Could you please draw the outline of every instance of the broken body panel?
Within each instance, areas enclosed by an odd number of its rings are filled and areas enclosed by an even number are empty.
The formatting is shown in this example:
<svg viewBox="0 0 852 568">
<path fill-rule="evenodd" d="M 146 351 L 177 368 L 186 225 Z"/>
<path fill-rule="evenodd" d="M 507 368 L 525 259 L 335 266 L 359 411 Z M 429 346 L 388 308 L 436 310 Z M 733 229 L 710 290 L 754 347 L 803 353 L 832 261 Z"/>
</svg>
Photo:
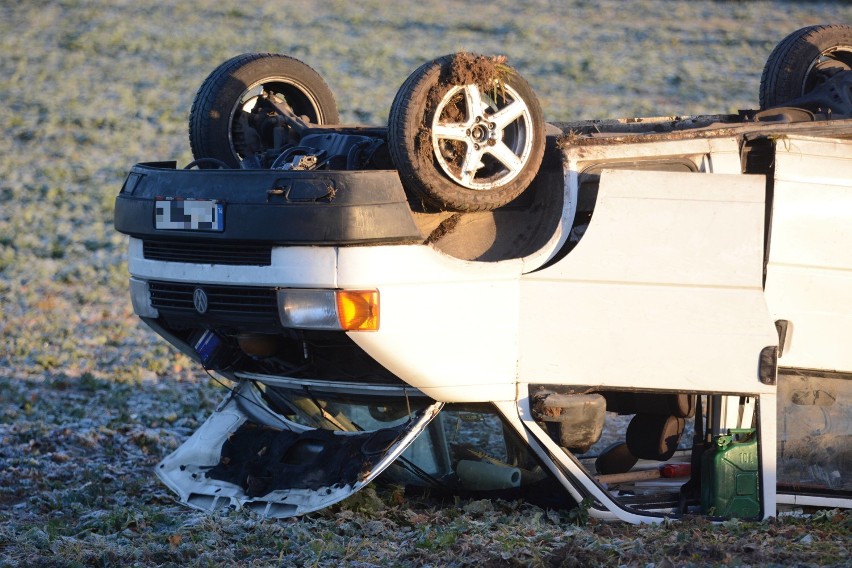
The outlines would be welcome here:
<svg viewBox="0 0 852 568">
<path fill-rule="evenodd" d="M 189 504 L 211 509 L 226 503 L 258 507 L 268 515 L 287 516 L 321 508 L 360 488 L 403 452 L 419 432 L 434 431 L 408 461 L 425 463 L 425 477 L 464 484 L 472 461 L 480 479 L 495 477 L 500 488 L 541 480 L 544 470 L 577 502 L 586 500 L 595 516 L 640 522 L 689 513 L 767 518 L 782 504 L 850 506 L 849 381 L 852 371 L 852 210 L 852 120 L 783 125 L 744 123 L 730 117 L 560 124 L 553 128 L 544 165 L 535 183 L 516 202 L 487 213 L 422 213 L 405 207 L 395 171 L 362 172 L 385 189 L 371 202 L 370 186 L 322 173 L 336 185 L 335 193 L 276 203 L 274 189 L 301 181 L 311 188 L 311 172 L 227 172 L 234 180 L 211 191 L 193 175 L 216 176 L 225 172 L 182 172 L 165 167 L 136 166 L 116 202 L 116 227 L 130 235 L 131 290 L 136 313 L 174 345 L 240 385 L 271 418 L 252 417 L 238 395 L 222 406 L 199 432 L 159 466 L 160 476 Z M 215 475 L 227 453 L 224 446 L 246 421 L 274 430 L 332 429 L 362 433 L 389 429 L 384 459 L 371 455 L 352 480 L 325 479 L 309 487 L 280 487 L 264 494 Z M 321 331 L 283 325 L 287 290 L 378 290 L 377 329 L 366 331 Z M 507 441 L 498 460 L 482 445 L 459 453 L 435 420 L 440 405 L 488 403 L 499 415 Z M 164 198 L 220 200 L 225 220 L 221 232 L 157 229 L 153 220 L 140 222 Z M 340 407 L 340 418 L 299 426 L 306 408 L 293 400 L 293 386 L 307 393 L 311 412 L 322 414 L 335 405 L 323 397 L 380 400 L 392 394 L 405 411 L 389 422 L 352 419 L 353 409 Z M 251 225 L 251 212 L 275 206 L 290 219 L 321 219 L 325 210 L 334 218 L 326 242 L 315 224 L 306 223 L 301 242 L 296 231 L 272 236 Z M 268 248 L 270 258 L 261 263 L 217 262 L 223 244 Z M 209 245 L 215 256 L 198 259 L 154 254 L 150 243 L 171 243 L 190 252 Z M 701 466 L 716 452 L 721 462 L 738 455 L 730 496 L 722 466 Z M 800 449 L 824 433 L 826 459 Z M 749 430 L 725 449 L 713 445 L 731 429 Z M 239 195 L 241 174 L 253 175 L 258 189 Z M 391 218 L 394 229 L 372 236 L 369 226 Z M 410 397 L 439 402 L 414 408 L 400 402 Z M 813 426 L 805 436 L 792 419 L 797 415 Z M 621 450 L 628 462 L 613 467 L 611 457 Z M 192 302 L 200 289 L 210 305 Z M 217 294 L 238 304 L 225 310 Z M 810 467 L 812 476 L 784 477 Z M 214 347 L 199 347 L 205 331 Z M 589 435 L 571 437 L 588 424 Z"/>
</svg>

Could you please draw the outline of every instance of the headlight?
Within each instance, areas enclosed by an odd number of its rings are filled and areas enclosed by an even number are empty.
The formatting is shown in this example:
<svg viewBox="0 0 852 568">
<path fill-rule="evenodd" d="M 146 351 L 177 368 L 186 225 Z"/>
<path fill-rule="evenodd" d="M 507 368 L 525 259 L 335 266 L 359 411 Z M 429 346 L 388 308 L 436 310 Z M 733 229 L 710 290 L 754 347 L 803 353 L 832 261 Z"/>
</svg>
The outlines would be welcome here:
<svg viewBox="0 0 852 568">
<path fill-rule="evenodd" d="M 287 328 L 356 331 L 376 331 L 379 326 L 379 305 L 378 290 L 326 290 L 304 289 L 282 289 L 277 292 L 277 298 L 279 317 L 283 326 Z"/>
</svg>

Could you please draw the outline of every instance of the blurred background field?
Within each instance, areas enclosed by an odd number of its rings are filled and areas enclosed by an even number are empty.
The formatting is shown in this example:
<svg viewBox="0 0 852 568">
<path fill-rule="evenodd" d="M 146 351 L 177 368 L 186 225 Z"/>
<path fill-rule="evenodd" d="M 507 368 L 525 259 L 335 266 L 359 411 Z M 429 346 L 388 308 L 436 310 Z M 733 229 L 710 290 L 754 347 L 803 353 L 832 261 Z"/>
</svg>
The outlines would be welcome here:
<svg viewBox="0 0 852 568">
<path fill-rule="evenodd" d="M 729 112 L 756 107 L 760 73 L 771 48 L 788 33 L 807 24 L 852 22 L 852 7 L 848 2 L 661 0 L 416 1 L 237 2 L 218 0 L 133 2 L 0 1 L 0 379 L 0 565 L 16 563 L 30 555 L 51 563 L 190 562 L 221 562 L 240 556 L 261 562 L 272 543 L 293 542 L 274 551 L 275 556 L 301 563 L 327 559 L 294 524 L 260 524 L 269 542 L 242 553 L 204 516 L 176 506 L 150 473 L 153 464 L 190 433 L 221 395 L 196 368 L 135 321 L 126 292 L 125 238 L 112 229 L 112 203 L 130 166 L 139 161 L 175 159 L 182 165 L 190 161 L 186 119 L 196 89 L 215 66 L 234 55 L 251 51 L 285 52 L 313 66 L 333 88 L 344 122 L 383 125 L 394 93 L 411 71 L 428 59 L 458 50 L 505 55 L 536 90 L 548 120 Z M 425 549 L 411 563 L 446 557 L 448 544 Z M 313 518 L 338 539 L 339 517 Z M 254 520 L 239 516 L 236 531 Z M 159 552 L 133 552 L 145 543 Z M 294 528 L 284 538 L 274 526 Z"/>
</svg>

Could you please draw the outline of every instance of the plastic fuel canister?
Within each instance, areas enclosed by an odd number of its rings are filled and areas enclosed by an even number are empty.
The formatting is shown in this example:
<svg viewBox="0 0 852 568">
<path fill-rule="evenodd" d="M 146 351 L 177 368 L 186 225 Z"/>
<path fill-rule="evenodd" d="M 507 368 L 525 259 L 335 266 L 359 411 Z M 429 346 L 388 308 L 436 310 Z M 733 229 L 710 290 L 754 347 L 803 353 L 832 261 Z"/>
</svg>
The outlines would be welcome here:
<svg viewBox="0 0 852 568">
<path fill-rule="evenodd" d="M 714 438 L 712 447 L 703 454 L 701 472 L 701 507 L 702 513 L 720 517 L 755 518 L 760 514 L 760 502 L 758 476 L 757 436 L 754 429 L 730 429 L 727 435 L 721 435 Z"/>
</svg>

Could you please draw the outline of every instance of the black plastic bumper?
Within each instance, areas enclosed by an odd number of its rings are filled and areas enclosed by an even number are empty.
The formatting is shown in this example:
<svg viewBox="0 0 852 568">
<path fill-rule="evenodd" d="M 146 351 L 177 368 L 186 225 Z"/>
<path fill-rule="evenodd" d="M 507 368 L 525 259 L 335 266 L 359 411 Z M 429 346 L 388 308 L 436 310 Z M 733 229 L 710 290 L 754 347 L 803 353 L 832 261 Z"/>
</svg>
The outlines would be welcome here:
<svg viewBox="0 0 852 568">
<path fill-rule="evenodd" d="M 114 221 L 117 231 L 139 238 L 220 241 L 249 241 L 288 245 L 333 245 L 418 242 L 423 239 L 415 223 L 396 170 L 339 171 L 227 170 L 178 170 L 174 162 L 138 163 L 131 170 L 116 200 Z M 224 204 L 224 226 L 222 231 L 160 230 L 155 228 L 155 201 L 164 199 L 212 199 Z"/>
</svg>

